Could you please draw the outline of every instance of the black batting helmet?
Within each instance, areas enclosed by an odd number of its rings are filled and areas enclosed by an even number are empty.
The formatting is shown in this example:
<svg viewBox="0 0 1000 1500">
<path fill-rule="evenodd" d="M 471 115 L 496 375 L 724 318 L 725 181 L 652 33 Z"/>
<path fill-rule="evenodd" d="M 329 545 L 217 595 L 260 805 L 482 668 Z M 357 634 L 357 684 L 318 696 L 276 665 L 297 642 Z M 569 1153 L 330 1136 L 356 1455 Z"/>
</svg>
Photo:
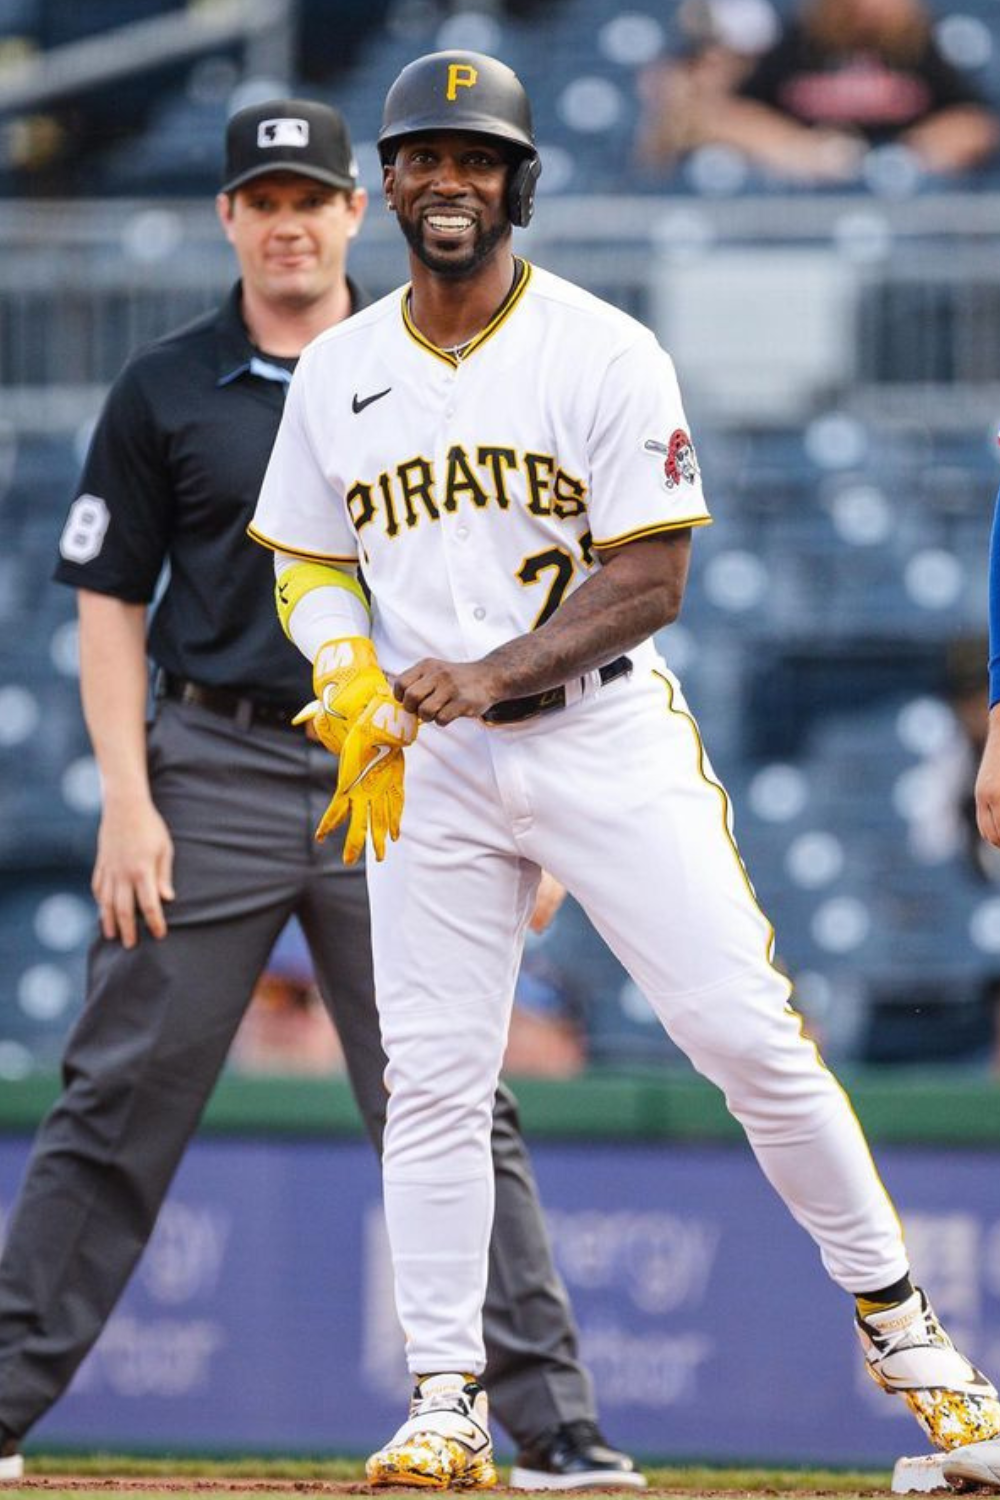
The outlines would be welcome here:
<svg viewBox="0 0 1000 1500">
<path fill-rule="evenodd" d="M 403 68 L 386 96 L 378 147 L 383 166 L 392 162 L 398 143 L 407 136 L 450 130 L 480 134 L 512 147 L 518 159 L 509 183 L 508 210 L 512 224 L 527 225 L 532 213 L 535 187 L 542 168 L 534 140 L 530 103 L 517 75 L 501 61 L 475 52 L 448 50 L 422 56 Z"/>
</svg>

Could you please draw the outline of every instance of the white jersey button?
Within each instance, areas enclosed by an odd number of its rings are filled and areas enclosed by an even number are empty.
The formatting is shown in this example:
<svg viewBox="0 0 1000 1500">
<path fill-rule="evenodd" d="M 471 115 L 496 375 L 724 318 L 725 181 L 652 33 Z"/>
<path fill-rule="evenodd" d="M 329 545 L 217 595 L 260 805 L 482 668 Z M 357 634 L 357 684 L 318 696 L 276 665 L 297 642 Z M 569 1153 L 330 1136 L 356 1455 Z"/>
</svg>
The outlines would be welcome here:
<svg viewBox="0 0 1000 1500">
<path fill-rule="evenodd" d="M 480 621 L 484 619 L 486 615 L 486 610 L 481 606 L 479 606 L 474 609 L 473 613 L 475 619 Z"/>
<path fill-rule="evenodd" d="M 456 534 L 457 538 L 464 541 L 469 537 L 469 528 L 464 524 L 456 527 Z"/>
</svg>

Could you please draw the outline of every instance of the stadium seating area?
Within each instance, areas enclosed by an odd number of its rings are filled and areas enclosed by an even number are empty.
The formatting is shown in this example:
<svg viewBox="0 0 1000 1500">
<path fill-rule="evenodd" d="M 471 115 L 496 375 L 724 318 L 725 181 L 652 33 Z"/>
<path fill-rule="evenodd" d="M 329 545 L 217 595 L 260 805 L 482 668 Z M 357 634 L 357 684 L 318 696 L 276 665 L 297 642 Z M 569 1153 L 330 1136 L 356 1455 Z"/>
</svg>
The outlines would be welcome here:
<svg viewBox="0 0 1000 1500">
<path fill-rule="evenodd" d="M 88 195 L 195 194 L 215 189 L 222 126 L 243 89 L 272 91 L 276 82 L 337 103 L 351 119 L 367 184 L 378 179 L 373 149 L 386 84 L 413 55 L 439 47 L 464 46 L 500 55 L 520 73 L 533 99 L 538 136 L 546 159 L 545 192 L 685 192 L 713 197 L 768 189 L 723 154 L 702 152 L 679 166 L 669 180 L 634 165 L 631 152 L 639 114 L 637 80 L 642 68 L 687 46 L 684 5 L 642 0 L 549 0 L 546 4 L 490 0 L 340 0 L 334 17 L 323 0 L 300 0 L 291 6 L 292 78 L 244 78 L 241 43 L 228 36 L 187 60 L 164 64 L 153 48 L 134 76 L 58 98 L 0 139 L 0 192 L 83 193 Z M 0 81 L 5 57 L 21 61 L 93 37 L 198 8 L 181 0 L 97 0 L 83 8 L 68 0 L 3 0 L 0 4 Z M 1000 51 L 993 0 L 930 0 L 945 53 L 967 70 L 987 96 L 1000 99 Z M 792 10 L 793 0 L 760 0 L 780 16 Z"/>
<path fill-rule="evenodd" d="M 989 987 L 1000 972 L 1000 895 L 968 857 L 956 806 L 938 828 L 926 821 L 940 814 L 940 783 L 967 751 L 949 696 L 946 666 L 948 643 L 979 635 L 985 622 L 985 560 L 997 471 L 993 450 L 981 432 L 926 441 L 942 444 L 898 469 L 895 435 L 868 429 L 863 436 L 872 461 L 865 474 L 828 468 L 818 430 L 714 434 L 702 445 L 701 462 L 715 500 L 716 525 L 698 534 L 684 613 L 660 644 L 681 678 L 719 774 L 733 797 L 737 838 L 763 906 L 777 929 L 777 957 L 796 982 L 799 1003 L 830 1056 L 912 1062 L 927 1056 L 988 1061 L 995 1038 Z M 584 1010 L 597 1010 L 591 1042 L 600 1055 L 616 1062 L 671 1054 L 621 970 L 611 971 L 576 911 L 548 939 L 552 959 L 571 977 L 570 993 Z M 945 453 L 967 481 L 970 504 L 942 507 L 936 487 L 919 483 L 919 463 L 943 463 Z M 597 1002 L 617 990 L 618 1012 Z M 972 786 L 968 771 L 958 797 Z"/>
<path fill-rule="evenodd" d="M 945 402 L 937 424 L 915 379 L 953 385 L 988 318 L 970 333 L 948 302 L 943 333 L 926 359 L 914 341 L 931 337 L 928 294 L 905 283 L 867 289 L 859 307 L 865 347 L 851 377 L 890 396 L 861 414 L 849 388 L 819 390 L 793 418 L 720 412 L 696 394 L 691 406 L 716 525 L 699 533 L 684 617 L 662 639 L 736 806 L 736 833 L 804 1012 L 831 1057 L 890 1062 L 949 1059 L 986 1067 L 997 1049 L 992 989 L 1000 974 L 1000 895 L 953 828 L 969 780 L 968 747 L 948 696 L 948 647 L 985 629 L 985 555 L 999 470 L 994 435 L 978 409 Z M 219 286 L 224 261 L 173 286 L 173 303 L 156 300 L 176 221 L 153 215 L 165 247 L 128 291 L 107 256 L 128 254 L 128 224 L 90 277 L 100 314 L 71 323 L 45 284 L 24 290 L 21 321 L 0 285 L 0 382 L 20 396 L 0 435 L 0 805 L 0 1079 L 53 1063 L 68 1019 L 81 1002 L 83 962 L 92 922 L 88 882 L 100 789 L 78 706 L 72 596 L 48 582 L 59 529 L 80 459 L 79 405 L 19 419 L 34 385 L 42 409 L 54 359 L 92 396 L 134 342 L 204 305 Z M 723 195 L 719 179 L 689 163 L 664 183 L 631 166 L 637 70 L 676 43 L 677 8 L 640 0 L 562 0 L 550 5 L 460 7 L 415 0 L 338 6 L 338 36 L 324 53 L 326 6 L 301 0 L 298 74 L 290 79 L 244 77 L 236 43 L 52 106 L 62 145 L 33 159 L 20 129 L 0 116 L 0 195 L 205 199 L 215 190 L 223 122 L 234 103 L 289 86 L 337 101 L 353 124 L 364 176 L 375 180 L 374 140 L 385 83 L 416 52 L 463 44 L 500 54 L 520 71 L 535 101 L 549 194 L 652 194 L 684 214 L 695 244 L 705 225 L 689 211 Z M 550 934 L 532 943 L 528 963 L 584 1026 L 595 1062 L 671 1062 L 676 1054 L 629 981 L 571 902 Z M 183 11 L 168 0 L 128 4 L 0 0 L 0 101 L 5 56 L 33 56 L 118 25 Z M 996 0 L 934 0 L 945 38 L 991 96 L 1000 99 Z M 614 226 L 602 224 L 589 285 L 650 317 L 624 270 L 627 254 L 649 255 L 637 238 L 617 256 Z M 956 788 L 951 822 L 937 810 L 949 775 Z M 746 180 L 729 179 L 728 194 L 766 191 Z"/>
<path fill-rule="evenodd" d="M 921 827 L 920 780 L 961 744 L 958 723 L 945 698 L 945 645 L 982 629 L 985 612 L 983 567 L 997 464 L 982 433 L 946 438 L 950 463 L 961 467 L 976 505 L 942 512 L 934 489 L 897 481 L 825 468 L 822 444 L 808 430 L 709 435 L 701 457 L 715 500 L 717 524 L 698 534 L 690 589 L 681 622 L 662 637 L 663 652 L 683 681 L 719 773 L 734 797 L 737 835 L 764 906 L 778 930 L 778 956 L 800 985 L 800 999 L 831 1055 L 876 1056 L 888 1046 L 873 1024 L 873 1006 L 890 1011 L 900 1057 L 920 1056 L 936 1006 L 942 1035 L 932 1048 L 958 1046 L 986 1059 L 993 1033 L 981 991 L 1000 966 L 1000 897 L 947 838 Z M 79 977 L 90 921 L 81 921 L 100 790 L 78 708 L 72 597 L 47 581 L 78 459 L 72 440 L 21 436 L 0 505 L 9 550 L 0 576 L 0 940 L 4 961 L 2 1037 L 46 1051 L 65 1018 L 56 1002 L 79 1005 Z M 545 971 L 567 1010 L 583 1019 L 593 1057 L 612 1063 L 661 1060 L 673 1052 L 628 980 L 572 905 L 547 937 L 535 941 L 528 961 Z M 922 998 L 908 1042 L 901 1014 L 912 1009 L 914 986 Z M 868 431 L 867 443 L 894 447 L 893 435 Z"/>
</svg>

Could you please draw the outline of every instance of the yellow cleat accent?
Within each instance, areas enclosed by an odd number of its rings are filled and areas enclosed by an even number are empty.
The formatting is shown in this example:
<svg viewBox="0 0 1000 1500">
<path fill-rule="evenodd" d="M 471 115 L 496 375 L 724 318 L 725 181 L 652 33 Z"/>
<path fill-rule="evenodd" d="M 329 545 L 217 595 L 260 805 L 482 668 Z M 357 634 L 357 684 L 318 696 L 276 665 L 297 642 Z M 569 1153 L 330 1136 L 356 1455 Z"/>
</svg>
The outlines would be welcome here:
<svg viewBox="0 0 1000 1500">
<path fill-rule="evenodd" d="M 490 1454 L 483 1458 L 472 1458 L 462 1444 L 434 1433 L 422 1433 L 404 1443 L 388 1445 L 367 1460 L 366 1474 L 370 1484 L 382 1486 L 408 1486 L 441 1489 L 488 1489 L 496 1485 L 498 1476 Z"/>
<path fill-rule="evenodd" d="M 1000 1402 L 997 1398 L 946 1390 L 899 1391 L 932 1442 L 939 1448 L 946 1451 L 995 1437 L 1000 1433 Z"/>
<path fill-rule="evenodd" d="M 370 1483 L 379 1486 L 402 1486 L 441 1489 L 489 1489 L 498 1483 L 488 1425 L 488 1407 L 486 1394 L 475 1380 L 442 1385 L 446 1377 L 428 1377 L 429 1390 L 416 1387 L 408 1419 L 386 1445 L 368 1459 L 365 1472 Z"/>
<path fill-rule="evenodd" d="M 961 1354 L 941 1326 L 923 1292 L 918 1288 L 902 1303 L 855 1320 L 870 1374 L 880 1387 L 904 1400 L 932 1442 L 944 1451 L 1000 1436 L 1000 1398 L 994 1384 Z"/>
</svg>

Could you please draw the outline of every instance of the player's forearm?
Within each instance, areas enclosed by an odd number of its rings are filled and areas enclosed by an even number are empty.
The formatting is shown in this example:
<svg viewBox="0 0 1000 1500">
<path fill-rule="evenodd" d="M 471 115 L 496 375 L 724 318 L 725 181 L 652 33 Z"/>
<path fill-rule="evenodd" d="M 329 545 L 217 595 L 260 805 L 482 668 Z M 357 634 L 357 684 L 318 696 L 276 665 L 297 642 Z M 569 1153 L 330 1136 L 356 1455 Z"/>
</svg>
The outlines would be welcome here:
<svg viewBox="0 0 1000 1500">
<path fill-rule="evenodd" d="M 544 690 L 606 664 L 676 619 L 680 611 L 690 552 L 690 532 L 686 530 L 629 544 L 607 555 L 606 562 L 578 589 L 566 599 L 541 628 L 511 640 L 482 659 L 496 686 L 496 699 L 515 697 Z"/>
<path fill-rule="evenodd" d="M 101 775 L 105 801 L 148 800 L 149 790 L 146 757 L 146 716 L 148 677 L 145 644 L 145 607 L 81 589 L 78 593 L 81 696 L 84 716 Z"/>
<path fill-rule="evenodd" d="M 989 639 L 989 699 L 992 729 L 993 711 L 1000 703 L 1000 492 L 998 492 L 991 531 L 989 555 L 988 584 L 989 593 L 988 604 Z"/>
</svg>

